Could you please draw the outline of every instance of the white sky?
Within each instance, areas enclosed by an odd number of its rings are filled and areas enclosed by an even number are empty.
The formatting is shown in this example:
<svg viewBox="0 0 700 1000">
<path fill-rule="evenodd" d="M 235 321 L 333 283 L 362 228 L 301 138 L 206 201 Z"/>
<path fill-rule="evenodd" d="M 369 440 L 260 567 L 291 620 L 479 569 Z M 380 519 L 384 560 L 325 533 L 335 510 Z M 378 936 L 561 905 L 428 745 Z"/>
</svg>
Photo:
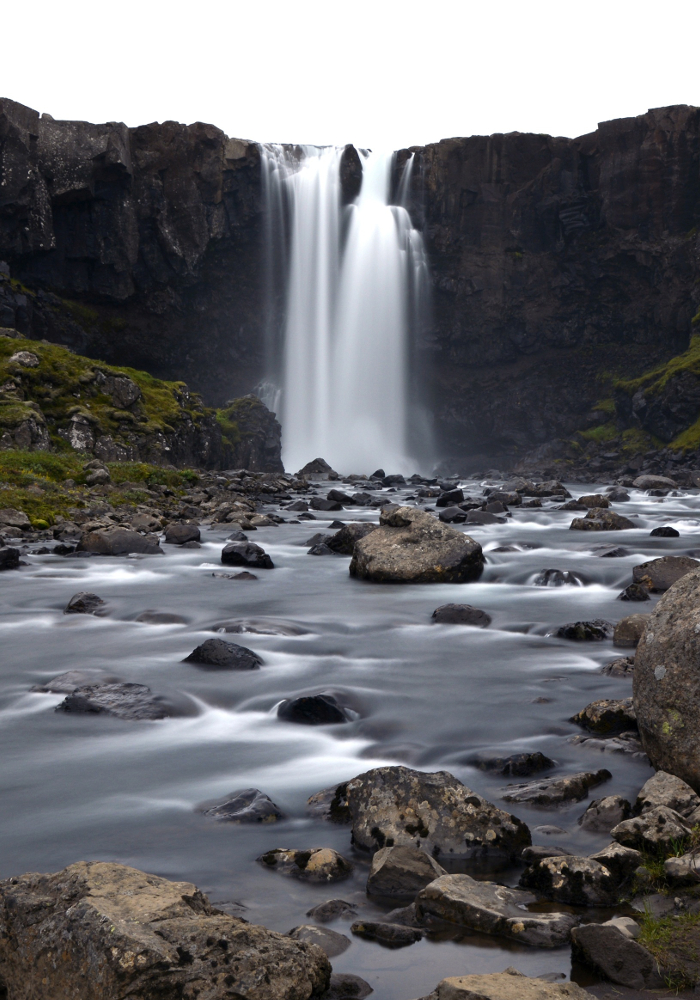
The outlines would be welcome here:
<svg viewBox="0 0 700 1000">
<path fill-rule="evenodd" d="M 129 125 L 168 120 L 212 122 L 232 136 L 264 141 L 342 144 L 389 148 L 431 142 L 446 137 L 520 130 L 574 136 L 594 130 L 598 121 L 644 113 L 648 108 L 678 103 L 700 105 L 699 0 L 479 0 L 199 0 L 89 0 L 3 0 L 1 12 L 0 94 L 59 118 L 124 121 Z"/>
</svg>

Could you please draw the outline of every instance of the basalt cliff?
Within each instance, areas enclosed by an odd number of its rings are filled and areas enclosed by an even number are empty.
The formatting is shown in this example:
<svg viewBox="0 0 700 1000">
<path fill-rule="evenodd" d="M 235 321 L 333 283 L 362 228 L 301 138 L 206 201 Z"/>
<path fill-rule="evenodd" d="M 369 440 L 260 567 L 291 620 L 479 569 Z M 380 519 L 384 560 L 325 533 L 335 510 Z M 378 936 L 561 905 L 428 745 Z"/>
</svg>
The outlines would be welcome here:
<svg viewBox="0 0 700 1000">
<path fill-rule="evenodd" d="M 700 308 L 700 108 L 677 106 L 603 124 L 592 134 L 573 139 L 523 133 L 451 139 L 415 149 L 409 207 L 426 240 L 433 283 L 432 319 L 415 346 L 421 371 L 430 372 L 429 392 L 438 451 L 458 463 L 481 460 L 513 462 L 530 452 L 531 463 L 590 461 L 644 466 L 644 453 L 661 450 L 673 459 L 697 448 L 692 429 L 700 413 L 700 359 L 695 358 L 692 323 Z M 9 100 L 0 100 L 0 257 L 10 268 L 0 279 L 0 324 L 33 339 L 47 339 L 109 364 L 141 368 L 162 379 L 184 379 L 211 406 L 250 392 L 265 373 L 265 244 L 259 148 L 254 142 L 232 139 L 212 125 L 168 122 L 142 126 L 56 121 Z M 353 158 L 348 156 L 348 189 L 358 184 Z M 396 157 L 397 173 L 410 153 L 402 150 Z"/>
</svg>

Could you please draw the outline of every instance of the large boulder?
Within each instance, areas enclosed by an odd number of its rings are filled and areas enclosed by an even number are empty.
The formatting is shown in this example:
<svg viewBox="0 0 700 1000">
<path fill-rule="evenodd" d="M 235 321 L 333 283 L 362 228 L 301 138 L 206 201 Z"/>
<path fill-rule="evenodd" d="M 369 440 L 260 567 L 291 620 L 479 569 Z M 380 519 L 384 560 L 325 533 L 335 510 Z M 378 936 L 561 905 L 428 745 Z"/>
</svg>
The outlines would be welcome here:
<svg viewBox="0 0 700 1000">
<path fill-rule="evenodd" d="M 328 987 L 331 969 L 327 957 L 319 948 L 222 913 L 191 883 L 170 881 L 116 863 L 78 862 L 54 874 L 31 873 L 0 882 L 0 977 L 10 996 L 19 1000 L 46 1000 L 50 997 L 108 1000 L 129 996 L 143 1000 L 162 1000 L 166 997 L 204 997 L 221 1000 L 234 996 L 255 1000 L 308 1000 L 319 995 Z"/>
<path fill-rule="evenodd" d="M 242 566 L 268 569 L 275 568 L 272 560 L 262 547 L 252 542 L 234 541 L 224 547 L 221 554 L 221 561 L 223 565 Z"/>
<path fill-rule="evenodd" d="M 638 794 L 634 808 L 635 814 L 642 814 L 658 806 L 665 806 L 676 811 L 685 818 L 691 818 L 696 810 L 700 809 L 700 797 L 686 782 L 674 775 L 663 771 L 657 771 L 652 777 L 647 780 Z"/>
<path fill-rule="evenodd" d="M 413 897 L 423 888 L 432 881 L 448 873 L 427 853 L 419 849 L 406 845 L 381 848 L 373 857 L 367 882 L 367 894 L 386 897 Z"/>
<path fill-rule="evenodd" d="M 624 846 L 656 854 L 663 853 L 668 854 L 676 843 L 682 842 L 690 835 L 692 827 L 689 822 L 676 811 L 666 806 L 656 806 L 638 816 L 622 821 L 611 830 L 612 837 Z"/>
<path fill-rule="evenodd" d="M 537 902 L 537 896 L 519 889 L 511 889 L 492 882 L 478 881 L 465 874 L 443 875 L 429 884 L 416 896 L 416 916 L 421 921 L 431 918 L 464 926 L 483 933 L 501 936 L 535 947 L 559 947 L 566 944 L 577 918 L 571 914 L 554 912 L 544 913 L 528 912 L 527 906 Z"/>
<path fill-rule="evenodd" d="M 473 858 L 491 855 L 509 858 L 518 856 L 524 847 L 531 843 L 530 832 L 525 824 L 475 793 L 446 771 L 426 773 L 399 766 L 389 766 L 373 769 L 336 788 L 335 799 L 345 801 L 352 825 L 353 842 L 358 848 L 373 851 L 386 846 L 409 845 L 421 848 L 435 857 Z"/>
<path fill-rule="evenodd" d="M 350 575 L 377 582 L 452 583 L 466 582 L 478 579 L 483 572 L 484 560 L 481 546 L 468 535 L 443 524 L 428 513 L 412 507 L 394 507 L 381 511 L 380 527 L 357 542 L 350 565 Z"/>
<path fill-rule="evenodd" d="M 681 577 L 663 596 L 649 618 L 644 635 L 636 651 L 633 684 L 634 705 L 643 748 L 655 768 L 678 776 L 700 793 L 700 718 L 697 707 L 700 702 L 700 674 L 697 665 L 700 660 L 700 568 Z"/>
<path fill-rule="evenodd" d="M 675 583 L 684 576 L 700 567 L 698 560 L 685 556 L 664 556 L 638 565 L 633 568 L 633 578 L 634 582 L 643 586 L 649 591 L 656 592 L 662 592 L 667 590 Z"/>
<path fill-rule="evenodd" d="M 588 531 L 610 531 L 630 529 L 636 527 L 633 521 L 607 508 L 590 508 L 584 518 L 574 518 L 570 525 L 570 529 Z"/>
<path fill-rule="evenodd" d="M 84 551 L 99 555 L 120 556 L 131 554 L 164 554 L 155 535 L 144 535 L 131 529 L 120 527 L 114 527 L 87 532 L 83 534 L 77 546 L 77 551 Z"/>
<path fill-rule="evenodd" d="M 442 980 L 431 994 L 422 1000 L 480 1000 L 591 1000 L 591 994 L 572 982 L 556 983 L 537 978 L 529 978 L 513 969 L 508 969 L 502 973 L 479 974 L 451 977 Z"/>
<path fill-rule="evenodd" d="M 594 969 L 606 979 L 614 983 L 636 990 L 643 990 L 661 987 L 665 985 L 654 958 L 650 952 L 618 928 L 609 923 L 603 924 L 590 923 L 574 928 L 571 933 L 572 943 L 572 954 L 575 960 Z"/>
</svg>

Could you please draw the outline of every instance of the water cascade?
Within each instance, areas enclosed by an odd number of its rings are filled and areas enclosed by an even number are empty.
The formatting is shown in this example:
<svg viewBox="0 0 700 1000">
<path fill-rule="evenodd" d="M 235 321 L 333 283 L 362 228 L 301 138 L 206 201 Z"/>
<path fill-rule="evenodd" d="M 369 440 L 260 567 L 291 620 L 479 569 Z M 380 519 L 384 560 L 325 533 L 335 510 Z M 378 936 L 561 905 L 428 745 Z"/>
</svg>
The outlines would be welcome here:
<svg viewBox="0 0 700 1000">
<path fill-rule="evenodd" d="M 393 154 L 362 152 L 363 176 L 359 197 L 349 205 L 343 206 L 341 176 L 342 148 L 265 146 L 262 151 L 268 251 L 268 301 L 274 303 L 284 288 L 280 323 L 281 341 L 271 353 L 281 359 L 280 369 L 267 380 L 268 401 L 278 403 L 283 430 L 283 461 L 292 472 L 319 455 L 340 471 L 369 473 L 379 466 L 402 472 L 415 471 L 417 459 L 410 429 L 409 373 L 411 338 L 427 303 L 428 271 L 422 239 L 403 204 L 389 204 Z M 412 164 L 409 158 L 399 185 L 399 201 L 404 200 Z M 282 392 L 274 399 L 275 384 Z"/>
</svg>

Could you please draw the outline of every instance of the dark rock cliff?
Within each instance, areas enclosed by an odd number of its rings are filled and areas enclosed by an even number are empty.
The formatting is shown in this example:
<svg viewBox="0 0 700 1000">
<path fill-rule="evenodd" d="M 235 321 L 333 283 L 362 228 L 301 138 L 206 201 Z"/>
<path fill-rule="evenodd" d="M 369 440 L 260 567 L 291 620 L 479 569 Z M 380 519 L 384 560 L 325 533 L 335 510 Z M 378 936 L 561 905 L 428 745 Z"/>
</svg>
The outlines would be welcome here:
<svg viewBox="0 0 700 1000">
<path fill-rule="evenodd" d="M 688 348 L 691 320 L 700 305 L 700 109 L 680 105 L 601 125 L 594 134 L 573 139 L 519 133 L 448 140 L 415 150 L 411 212 L 425 233 L 433 276 L 433 321 L 418 347 L 433 374 L 431 387 L 438 447 L 449 456 L 511 456 L 601 422 L 595 404 L 614 395 L 613 378 L 631 379 Z M 264 374 L 264 256 L 259 153 L 256 144 L 228 138 L 212 125 L 154 124 L 131 129 L 116 123 L 57 122 L 10 101 L 0 99 L 0 259 L 8 260 L 15 283 L 0 305 L 0 322 L 32 337 L 58 341 L 109 363 L 142 367 L 162 378 L 183 378 L 212 405 L 250 391 Z M 346 188 L 357 182 L 354 156 L 345 156 Z"/>
</svg>

